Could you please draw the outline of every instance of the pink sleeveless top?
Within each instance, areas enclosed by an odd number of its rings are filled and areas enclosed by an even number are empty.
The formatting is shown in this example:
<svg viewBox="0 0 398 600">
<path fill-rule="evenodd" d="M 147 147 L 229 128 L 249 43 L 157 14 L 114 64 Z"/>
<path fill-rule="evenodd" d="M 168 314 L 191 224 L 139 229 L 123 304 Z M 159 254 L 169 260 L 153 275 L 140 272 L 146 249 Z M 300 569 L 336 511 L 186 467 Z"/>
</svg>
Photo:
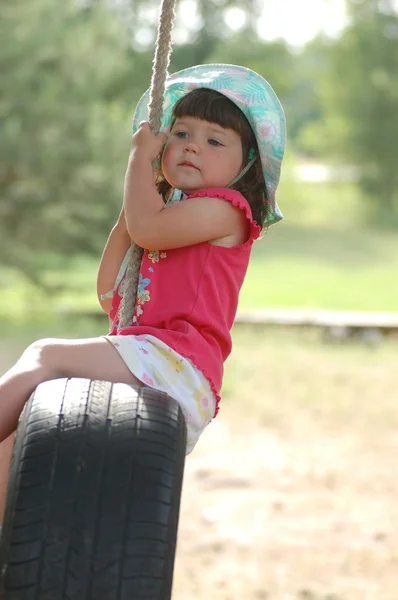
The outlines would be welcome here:
<svg viewBox="0 0 398 600">
<path fill-rule="evenodd" d="M 113 324 L 110 335 L 131 335 L 150 334 L 161 340 L 181 355 L 189 359 L 207 377 L 217 401 L 217 413 L 223 374 L 223 363 L 231 352 L 232 342 L 230 332 L 236 315 L 239 294 L 248 267 L 253 241 L 259 237 L 261 229 L 252 218 L 251 209 L 246 199 L 237 191 L 225 188 L 210 188 L 187 197 L 184 202 L 195 197 L 212 197 L 228 201 L 243 211 L 250 224 L 249 237 L 244 244 L 230 248 L 212 245 L 207 242 L 165 251 L 159 250 L 145 251 L 140 271 L 136 308 L 132 325 L 124 328 L 118 328 L 118 310 L 126 281 L 124 276 L 115 291 L 109 316 Z"/>
</svg>

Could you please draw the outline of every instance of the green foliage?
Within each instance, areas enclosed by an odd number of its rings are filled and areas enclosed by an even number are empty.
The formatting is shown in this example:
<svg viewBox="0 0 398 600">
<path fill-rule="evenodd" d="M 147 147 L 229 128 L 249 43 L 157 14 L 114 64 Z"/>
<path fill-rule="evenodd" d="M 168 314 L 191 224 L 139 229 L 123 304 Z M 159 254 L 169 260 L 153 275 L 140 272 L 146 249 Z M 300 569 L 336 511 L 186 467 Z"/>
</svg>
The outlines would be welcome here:
<svg viewBox="0 0 398 600">
<path fill-rule="evenodd" d="M 0 262 L 19 268 L 36 281 L 48 251 L 64 255 L 100 252 L 111 222 L 116 217 L 121 201 L 123 170 L 129 148 L 129 126 L 131 107 L 147 83 L 151 56 L 130 50 L 127 35 L 121 35 L 121 25 L 116 15 L 101 7 L 82 9 L 72 2 L 55 3 L 51 0 L 21 1 L 3 8 L 0 23 L 1 54 L 0 63 L 0 112 L 2 123 L 2 135 L 0 139 Z"/>
<path fill-rule="evenodd" d="M 329 119 L 324 131 L 332 142 L 331 146 L 340 157 L 361 167 L 361 189 L 365 196 L 371 199 L 376 212 L 383 210 L 390 212 L 398 209 L 398 171 L 396 167 L 396 155 L 398 132 L 398 121 L 396 117 L 398 109 L 398 16 L 391 1 L 377 2 L 373 0 L 353 0 L 349 2 L 352 18 L 351 23 L 333 49 L 331 56 L 331 67 L 330 76 L 324 90 L 324 107 Z"/>
<path fill-rule="evenodd" d="M 330 130 L 335 131 L 340 114 L 335 115 L 329 108 L 330 69 L 333 53 L 338 43 L 323 35 L 319 35 L 308 43 L 295 58 L 294 80 L 292 93 L 288 97 L 286 106 L 290 119 L 290 129 L 295 151 L 318 160 L 323 159 L 329 160 L 337 150 L 334 144 L 334 136 L 330 134 Z"/>
<path fill-rule="evenodd" d="M 225 12 L 228 8 L 236 6 L 235 0 L 224 0 L 220 2 L 213 0 L 196 0 L 198 19 L 201 24 L 200 30 L 190 30 L 188 40 L 185 44 L 175 45 L 171 60 L 171 72 L 199 64 L 217 62 L 235 62 L 227 58 L 228 50 L 232 45 L 235 49 L 240 46 L 241 53 L 238 52 L 238 58 L 234 61 L 238 64 L 245 65 L 245 59 L 248 55 L 245 51 L 248 43 L 254 42 L 258 51 L 262 46 L 254 32 L 257 17 L 261 9 L 260 4 L 255 0 L 248 0 L 242 8 L 246 15 L 246 26 L 242 34 L 233 34 L 225 23 Z M 237 41 L 243 37 L 244 45 Z"/>
<path fill-rule="evenodd" d="M 286 43 L 279 41 L 268 43 L 259 39 L 252 34 L 249 29 L 245 29 L 229 40 L 228 45 L 221 39 L 215 46 L 212 53 L 208 57 L 207 62 L 223 62 L 241 65 L 252 69 L 256 71 L 271 83 L 284 105 L 292 91 L 292 83 L 294 67 L 294 57 L 291 53 Z"/>
<path fill-rule="evenodd" d="M 323 133 L 325 116 L 325 111 L 323 103 L 323 94 L 328 79 L 330 62 L 334 44 L 329 38 L 319 35 L 305 46 L 300 53 L 292 56 L 292 88 L 285 101 L 285 107 L 289 117 L 289 126 L 290 134 L 293 139 L 296 151 L 317 157 L 328 154 L 328 150 Z M 313 134 L 308 134 L 309 128 Z"/>
</svg>

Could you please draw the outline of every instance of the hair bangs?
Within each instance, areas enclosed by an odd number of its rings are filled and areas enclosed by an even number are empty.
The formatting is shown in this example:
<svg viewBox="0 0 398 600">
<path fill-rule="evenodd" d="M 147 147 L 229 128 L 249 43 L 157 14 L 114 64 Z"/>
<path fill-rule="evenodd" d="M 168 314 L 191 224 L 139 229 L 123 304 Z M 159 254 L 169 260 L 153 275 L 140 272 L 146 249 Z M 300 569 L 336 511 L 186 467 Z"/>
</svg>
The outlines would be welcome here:
<svg viewBox="0 0 398 600">
<path fill-rule="evenodd" d="M 220 125 L 221 127 L 231 129 L 237 132 L 241 137 L 243 143 L 250 136 L 251 128 L 245 116 L 239 108 L 230 100 L 225 96 L 217 91 L 206 88 L 197 88 L 179 100 L 174 107 L 173 114 L 174 118 L 180 118 L 186 116 L 193 117 Z"/>
</svg>

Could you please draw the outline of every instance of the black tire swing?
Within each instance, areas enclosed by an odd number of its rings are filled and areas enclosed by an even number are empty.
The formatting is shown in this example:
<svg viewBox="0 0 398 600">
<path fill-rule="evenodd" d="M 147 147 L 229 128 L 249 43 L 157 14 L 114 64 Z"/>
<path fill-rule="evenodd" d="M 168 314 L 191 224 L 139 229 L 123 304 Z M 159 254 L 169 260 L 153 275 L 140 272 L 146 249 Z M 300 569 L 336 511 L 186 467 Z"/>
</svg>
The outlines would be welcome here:
<svg viewBox="0 0 398 600">
<path fill-rule="evenodd" d="M 0 541 L 0 600 L 169 600 L 171 595 L 181 494 L 186 448 L 186 426 L 179 404 L 166 394 L 149 388 L 76 378 L 55 380 L 40 385 L 30 398 L 20 418 L 12 456 L 5 512 Z M 162 4 L 151 89 L 161 107 L 171 47 L 170 42 L 175 0 L 163 0 Z M 160 122 L 153 124 L 149 103 L 150 121 L 154 130 L 159 130 Z"/>
</svg>

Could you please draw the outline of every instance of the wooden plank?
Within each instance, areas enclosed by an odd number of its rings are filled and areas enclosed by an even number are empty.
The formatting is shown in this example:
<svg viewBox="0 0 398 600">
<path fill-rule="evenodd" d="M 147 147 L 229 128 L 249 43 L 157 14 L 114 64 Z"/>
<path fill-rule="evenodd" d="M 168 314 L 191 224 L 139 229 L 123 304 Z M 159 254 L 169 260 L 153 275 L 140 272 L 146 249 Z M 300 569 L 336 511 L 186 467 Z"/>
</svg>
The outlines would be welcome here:
<svg viewBox="0 0 398 600">
<path fill-rule="evenodd" d="M 262 309 L 238 310 L 235 322 L 238 324 L 252 324 L 294 326 L 343 327 L 358 329 L 361 328 L 369 328 L 388 330 L 393 330 L 398 329 L 398 313 L 372 312 L 340 311 L 334 311 L 310 309 L 288 309 L 260 308 Z"/>
<path fill-rule="evenodd" d="M 257 309 L 239 309 L 235 320 L 235 324 L 294 326 L 300 326 L 330 328 L 367 329 L 375 329 L 389 331 L 398 330 L 398 313 L 342 311 L 337 311 L 310 309 L 292 309 L 261 308 Z M 61 313 L 64 315 L 99 320 L 106 322 L 106 316 L 101 310 L 96 311 L 69 311 Z"/>
</svg>

